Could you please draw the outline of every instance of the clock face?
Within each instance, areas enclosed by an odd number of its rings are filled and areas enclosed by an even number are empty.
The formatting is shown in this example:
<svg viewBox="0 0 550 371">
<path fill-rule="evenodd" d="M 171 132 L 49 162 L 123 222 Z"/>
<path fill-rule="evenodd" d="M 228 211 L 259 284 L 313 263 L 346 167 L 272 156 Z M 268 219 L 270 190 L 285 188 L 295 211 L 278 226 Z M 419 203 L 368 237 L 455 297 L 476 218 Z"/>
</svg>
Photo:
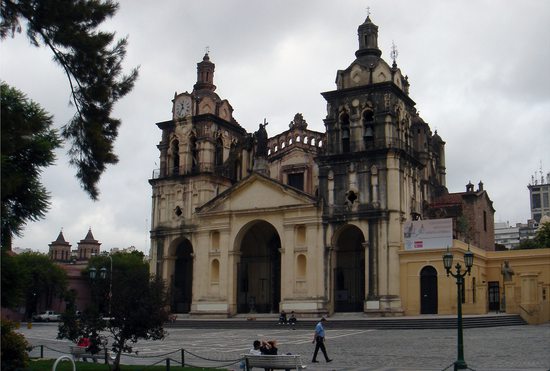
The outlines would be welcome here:
<svg viewBox="0 0 550 371">
<path fill-rule="evenodd" d="M 176 117 L 180 118 L 190 114 L 191 112 L 191 101 L 190 97 L 184 97 L 176 102 L 175 107 L 175 113 Z"/>
</svg>

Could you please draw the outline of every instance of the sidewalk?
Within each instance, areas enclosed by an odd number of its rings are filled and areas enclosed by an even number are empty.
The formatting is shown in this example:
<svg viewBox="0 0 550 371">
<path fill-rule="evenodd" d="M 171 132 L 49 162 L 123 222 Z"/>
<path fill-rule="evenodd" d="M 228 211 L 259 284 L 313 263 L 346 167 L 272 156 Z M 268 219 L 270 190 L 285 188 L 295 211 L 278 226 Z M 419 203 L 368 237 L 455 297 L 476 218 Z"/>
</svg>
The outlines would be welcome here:
<svg viewBox="0 0 550 371">
<path fill-rule="evenodd" d="M 122 363 L 149 365 L 162 360 L 165 354 L 172 353 L 177 360 L 181 349 L 186 350 L 185 363 L 197 366 L 219 367 L 223 365 L 232 370 L 238 370 L 238 363 L 231 364 L 231 360 L 239 359 L 240 355 L 248 352 L 254 339 L 277 339 L 280 353 L 301 354 L 308 370 L 420 371 L 451 370 L 457 355 L 456 330 L 442 329 L 408 330 L 342 329 L 331 328 L 331 323 L 337 322 L 329 320 L 326 326 L 328 355 L 335 361 L 327 365 L 320 356 L 320 363 L 310 363 L 314 347 L 312 343 L 313 328 L 293 330 L 284 326 L 266 329 L 213 329 L 167 328 L 168 334 L 163 341 L 139 341 L 133 349 L 139 351 L 139 357 L 122 356 Z M 548 371 L 550 367 L 550 323 L 534 326 L 516 326 L 464 329 L 464 359 L 469 367 L 477 371 Z M 23 327 L 19 329 L 33 345 L 44 344 L 59 352 L 45 351 L 45 357 L 56 358 L 64 351 L 68 351 L 70 342 L 56 340 L 57 324 L 38 324 L 31 329 Z M 204 358 L 216 360 L 208 362 Z"/>
</svg>

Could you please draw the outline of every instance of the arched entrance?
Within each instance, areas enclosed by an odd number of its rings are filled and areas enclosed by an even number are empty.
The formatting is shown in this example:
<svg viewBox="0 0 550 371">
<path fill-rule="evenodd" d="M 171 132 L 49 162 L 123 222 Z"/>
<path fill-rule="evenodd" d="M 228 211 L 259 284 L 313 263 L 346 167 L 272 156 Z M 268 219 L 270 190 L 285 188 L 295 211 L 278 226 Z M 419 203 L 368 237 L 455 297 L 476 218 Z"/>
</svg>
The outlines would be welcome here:
<svg viewBox="0 0 550 371">
<path fill-rule="evenodd" d="M 432 266 L 426 266 L 421 270 L 420 277 L 420 291 L 421 299 L 420 297 L 421 307 L 421 314 L 438 314 L 438 296 L 437 273 L 436 269 Z"/>
<path fill-rule="evenodd" d="M 341 230 L 336 240 L 334 274 L 334 308 L 335 312 L 363 312 L 364 308 L 365 292 L 365 252 L 363 244 L 365 240 L 363 234 L 360 229 L 352 225 L 347 225 Z"/>
<path fill-rule="evenodd" d="M 192 255 L 193 251 L 192 246 L 189 240 L 186 239 L 179 243 L 175 250 L 175 262 L 174 273 L 171 286 L 172 300 L 172 312 L 177 313 L 189 313 L 191 308 L 192 296 L 193 261 Z"/>
<path fill-rule="evenodd" d="M 281 259 L 279 250 L 281 246 L 280 238 L 275 228 L 270 224 L 264 221 L 254 221 L 243 228 L 240 246 L 241 256 L 237 268 L 238 287 L 237 292 L 237 313 L 274 313 L 279 312 L 281 272 Z"/>
</svg>

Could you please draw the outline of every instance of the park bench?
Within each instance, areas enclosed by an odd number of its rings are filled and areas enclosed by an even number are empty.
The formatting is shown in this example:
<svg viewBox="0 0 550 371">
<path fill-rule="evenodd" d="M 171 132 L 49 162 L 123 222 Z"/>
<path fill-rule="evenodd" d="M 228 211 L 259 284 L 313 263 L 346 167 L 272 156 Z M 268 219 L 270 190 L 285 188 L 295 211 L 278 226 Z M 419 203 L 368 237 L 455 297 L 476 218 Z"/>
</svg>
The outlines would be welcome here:
<svg viewBox="0 0 550 371">
<path fill-rule="evenodd" d="M 246 370 L 250 370 L 254 367 L 269 369 L 289 369 L 298 370 L 305 369 L 307 366 L 302 363 L 300 355 L 260 355 L 244 354 L 243 356 L 245 363 Z"/>
<path fill-rule="evenodd" d="M 101 352 L 93 354 L 88 351 L 87 351 L 85 347 L 77 346 L 70 346 L 70 353 L 74 360 L 82 359 L 82 361 L 87 362 L 88 357 L 89 358 L 93 360 L 92 361 L 96 364 L 98 359 L 103 360 L 105 357 L 104 353 Z"/>
</svg>

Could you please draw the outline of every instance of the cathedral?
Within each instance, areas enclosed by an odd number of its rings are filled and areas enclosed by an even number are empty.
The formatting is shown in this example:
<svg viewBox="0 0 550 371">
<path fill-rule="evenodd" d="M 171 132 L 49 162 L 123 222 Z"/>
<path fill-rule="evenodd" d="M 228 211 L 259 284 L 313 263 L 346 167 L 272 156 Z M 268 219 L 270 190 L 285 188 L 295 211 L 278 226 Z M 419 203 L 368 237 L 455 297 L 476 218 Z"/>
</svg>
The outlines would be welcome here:
<svg viewBox="0 0 550 371">
<path fill-rule="evenodd" d="M 311 130 L 303 116 L 296 113 L 286 131 L 268 138 L 265 121 L 255 133 L 248 133 L 234 118 L 232 105 L 215 92 L 214 78 L 215 66 L 207 53 L 197 65 L 197 80 L 191 92 L 176 93 L 173 99 L 173 119 L 156 123 L 163 135 L 158 147 L 160 154 L 160 166 L 149 180 L 152 190 L 151 270 L 166 280 L 170 293 L 172 312 L 199 316 L 231 316 L 242 313 L 274 313 L 283 310 L 304 315 L 330 314 L 336 312 L 367 312 L 397 315 L 404 312 L 400 290 L 399 253 L 403 246 L 403 226 L 406 221 L 424 218 L 433 199 L 448 192 L 445 185 L 445 143 L 419 115 L 409 94 L 409 82 L 395 62 L 387 64 L 378 45 L 378 27 L 368 18 L 358 27 L 358 49 L 352 62 L 346 69 L 336 71 L 336 89 L 322 93 L 327 105 L 324 133 Z"/>
</svg>

